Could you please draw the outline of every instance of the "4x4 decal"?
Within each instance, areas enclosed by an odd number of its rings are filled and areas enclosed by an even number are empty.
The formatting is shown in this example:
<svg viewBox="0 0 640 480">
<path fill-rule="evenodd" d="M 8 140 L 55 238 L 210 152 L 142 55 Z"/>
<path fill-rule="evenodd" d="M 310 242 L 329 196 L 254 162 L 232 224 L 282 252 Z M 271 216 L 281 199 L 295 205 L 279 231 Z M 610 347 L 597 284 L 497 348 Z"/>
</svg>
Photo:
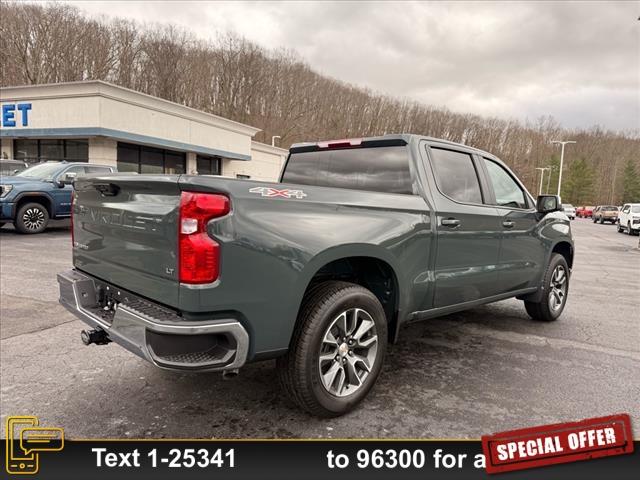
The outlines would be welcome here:
<svg viewBox="0 0 640 480">
<path fill-rule="evenodd" d="M 298 199 L 301 199 L 307 196 L 302 190 L 282 189 L 278 189 L 270 187 L 254 187 L 249 190 L 250 193 L 258 193 L 265 197 L 275 197 L 290 198 L 294 197 Z"/>
</svg>

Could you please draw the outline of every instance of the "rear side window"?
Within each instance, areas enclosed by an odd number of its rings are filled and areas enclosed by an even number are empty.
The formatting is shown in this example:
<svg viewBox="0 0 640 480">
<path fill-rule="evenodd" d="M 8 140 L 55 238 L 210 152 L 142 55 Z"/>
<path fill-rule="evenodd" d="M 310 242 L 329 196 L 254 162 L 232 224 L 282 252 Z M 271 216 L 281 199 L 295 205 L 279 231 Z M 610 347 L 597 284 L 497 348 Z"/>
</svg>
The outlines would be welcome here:
<svg viewBox="0 0 640 480">
<path fill-rule="evenodd" d="M 409 162 L 409 152 L 407 146 L 386 146 L 382 147 L 324 150 L 308 152 L 292 153 L 289 158 L 281 182 L 305 185 L 323 186 L 399 194 L 413 194 Z"/>
<path fill-rule="evenodd" d="M 90 165 L 85 167 L 88 175 L 91 174 L 107 174 L 112 172 L 113 171 L 109 168 L 107 167 L 91 166 Z"/>
<path fill-rule="evenodd" d="M 523 190 L 506 170 L 499 164 L 484 157 L 484 161 L 494 190 L 497 205 L 506 207 L 526 209 L 528 206 L 525 194 Z"/>
<path fill-rule="evenodd" d="M 442 193 L 454 200 L 465 203 L 469 203 L 482 204 L 482 196 L 478 176 L 473 163 L 471 155 L 461 152 L 431 147 L 432 159 L 438 185 Z"/>
<path fill-rule="evenodd" d="M 74 174 L 78 177 L 81 177 L 85 175 L 86 169 L 85 171 L 85 166 L 73 166 L 68 168 L 61 174 L 63 175 L 70 174 Z"/>
</svg>

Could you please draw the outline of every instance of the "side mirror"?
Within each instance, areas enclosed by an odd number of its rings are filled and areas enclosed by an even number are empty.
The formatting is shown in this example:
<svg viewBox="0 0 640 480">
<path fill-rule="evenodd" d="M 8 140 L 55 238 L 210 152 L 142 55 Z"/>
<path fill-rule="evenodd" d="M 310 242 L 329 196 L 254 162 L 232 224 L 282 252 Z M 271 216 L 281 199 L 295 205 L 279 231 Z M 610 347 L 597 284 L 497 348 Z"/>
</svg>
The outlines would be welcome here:
<svg viewBox="0 0 640 480">
<path fill-rule="evenodd" d="M 76 179 L 77 173 L 75 172 L 67 172 L 62 178 L 58 178 L 58 185 L 61 189 L 62 188 L 66 185 L 72 185 L 75 179 Z"/>
<path fill-rule="evenodd" d="M 562 210 L 561 201 L 560 197 L 556 195 L 541 195 L 537 197 L 536 208 L 537 212 L 543 215 L 548 213 Z"/>
</svg>

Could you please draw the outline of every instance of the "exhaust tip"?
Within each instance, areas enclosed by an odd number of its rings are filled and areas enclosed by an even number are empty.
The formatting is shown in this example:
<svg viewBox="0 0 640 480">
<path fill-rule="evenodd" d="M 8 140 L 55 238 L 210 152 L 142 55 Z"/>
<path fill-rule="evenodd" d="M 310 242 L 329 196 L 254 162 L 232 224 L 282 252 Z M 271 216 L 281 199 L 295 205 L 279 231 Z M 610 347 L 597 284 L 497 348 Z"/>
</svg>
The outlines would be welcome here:
<svg viewBox="0 0 640 480">
<path fill-rule="evenodd" d="M 223 371 L 222 375 L 224 380 L 229 380 L 234 378 L 238 376 L 239 374 L 239 369 L 234 369 L 230 370 L 227 370 Z"/>
</svg>

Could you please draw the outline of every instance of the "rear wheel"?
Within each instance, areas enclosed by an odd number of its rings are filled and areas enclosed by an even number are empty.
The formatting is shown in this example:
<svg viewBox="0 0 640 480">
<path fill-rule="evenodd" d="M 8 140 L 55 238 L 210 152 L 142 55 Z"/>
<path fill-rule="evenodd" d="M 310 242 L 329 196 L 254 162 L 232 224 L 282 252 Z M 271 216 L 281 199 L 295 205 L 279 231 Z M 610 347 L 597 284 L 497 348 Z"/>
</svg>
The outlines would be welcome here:
<svg viewBox="0 0 640 480">
<path fill-rule="evenodd" d="M 553 253 L 550 262 L 543 279 L 542 293 L 541 300 L 537 302 L 524 301 L 527 312 L 532 319 L 542 321 L 554 321 L 560 316 L 565 307 L 569 289 L 570 272 L 565 258 L 561 254 Z"/>
<path fill-rule="evenodd" d="M 47 209 L 42 204 L 36 203 L 27 203 L 19 208 L 14 223 L 15 227 L 18 232 L 25 234 L 33 234 L 43 232 L 46 228 L 49 221 L 49 215 Z"/>
<path fill-rule="evenodd" d="M 379 301 L 369 290 L 352 283 L 331 281 L 314 288 L 303 301 L 289 351 L 276 362 L 280 383 L 289 396 L 301 407 L 316 416 L 333 417 L 341 415 L 351 410 L 364 399 L 376 381 L 381 369 L 387 344 L 387 327 L 385 313 Z"/>
</svg>

